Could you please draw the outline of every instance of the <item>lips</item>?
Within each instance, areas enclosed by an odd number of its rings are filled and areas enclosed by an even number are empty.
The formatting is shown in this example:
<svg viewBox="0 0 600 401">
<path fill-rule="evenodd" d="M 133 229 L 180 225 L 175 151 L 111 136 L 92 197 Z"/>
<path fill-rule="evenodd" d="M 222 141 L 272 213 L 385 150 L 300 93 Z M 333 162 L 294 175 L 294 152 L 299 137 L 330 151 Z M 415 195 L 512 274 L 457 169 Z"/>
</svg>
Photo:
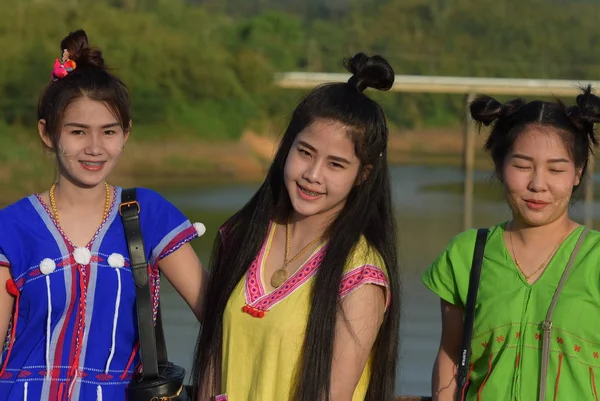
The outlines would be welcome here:
<svg viewBox="0 0 600 401">
<path fill-rule="evenodd" d="M 546 205 L 550 204 L 550 202 L 546 202 L 538 200 L 532 199 L 525 199 L 524 201 L 528 203 L 530 203 L 540 205 Z"/>
<path fill-rule="evenodd" d="M 297 193 L 300 198 L 306 201 L 314 201 L 321 198 L 325 193 L 310 190 L 310 189 L 305 188 L 298 184 L 297 185 Z"/>
<path fill-rule="evenodd" d="M 101 170 L 104 166 L 106 162 L 104 161 L 90 161 L 80 160 L 79 162 L 85 170 L 96 171 Z"/>
<path fill-rule="evenodd" d="M 549 202 L 539 201 L 541 200 L 529 199 L 524 199 L 526 206 L 530 209 L 535 210 L 539 210 L 544 209 L 547 205 L 551 204 Z"/>
<path fill-rule="evenodd" d="M 297 185 L 301 191 L 302 191 L 310 196 L 318 196 L 323 195 L 325 194 L 317 191 L 313 191 L 298 184 Z"/>
</svg>

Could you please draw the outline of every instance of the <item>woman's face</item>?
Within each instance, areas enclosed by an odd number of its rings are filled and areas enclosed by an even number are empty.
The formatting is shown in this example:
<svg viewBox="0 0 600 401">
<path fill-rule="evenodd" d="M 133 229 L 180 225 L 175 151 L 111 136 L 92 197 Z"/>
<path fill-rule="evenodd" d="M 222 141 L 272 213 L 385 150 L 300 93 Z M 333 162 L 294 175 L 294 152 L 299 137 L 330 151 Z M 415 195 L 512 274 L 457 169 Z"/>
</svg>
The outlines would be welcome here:
<svg viewBox="0 0 600 401">
<path fill-rule="evenodd" d="M 516 139 L 511 150 L 505 159 L 501 174 L 505 189 L 506 199 L 513 212 L 513 219 L 518 221 L 527 226 L 541 226 L 549 224 L 565 216 L 568 212 L 568 207 L 574 187 L 580 183 L 582 170 L 576 166 L 560 134 L 551 128 L 538 125 L 533 125 L 526 128 Z"/>
</svg>

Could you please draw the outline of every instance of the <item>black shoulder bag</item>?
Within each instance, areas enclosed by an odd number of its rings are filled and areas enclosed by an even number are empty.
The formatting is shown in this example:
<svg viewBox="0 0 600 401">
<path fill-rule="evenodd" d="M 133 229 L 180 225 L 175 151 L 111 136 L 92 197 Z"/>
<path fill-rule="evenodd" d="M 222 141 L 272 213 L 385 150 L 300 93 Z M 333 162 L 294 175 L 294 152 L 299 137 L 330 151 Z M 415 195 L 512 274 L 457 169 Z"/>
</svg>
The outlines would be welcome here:
<svg viewBox="0 0 600 401">
<path fill-rule="evenodd" d="M 473 327 L 476 302 L 485 247 L 489 230 L 485 228 L 477 230 L 477 235 L 470 274 L 468 291 L 463 326 L 462 344 L 458 369 L 458 374 L 457 378 L 458 384 L 458 401 L 464 401 L 470 385 L 468 379 L 468 374 L 469 362 L 471 354 L 471 344 L 473 333 Z"/>
<path fill-rule="evenodd" d="M 153 324 L 153 307 L 148 274 L 148 264 L 145 254 L 142 234 L 139 220 L 140 206 L 136 199 L 136 188 L 129 188 L 122 191 L 121 202 L 119 209 L 123 223 L 129 251 L 131 269 L 136 286 L 136 300 L 142 367 L 141 373 L 134 374 L 127 389 L 127 400 L 132 401 L 189 401 L 188 396 L 184 388 L 185 370 L 181 367 L 168 362 L 159 306 L 156 325 Z"/>
</svg>

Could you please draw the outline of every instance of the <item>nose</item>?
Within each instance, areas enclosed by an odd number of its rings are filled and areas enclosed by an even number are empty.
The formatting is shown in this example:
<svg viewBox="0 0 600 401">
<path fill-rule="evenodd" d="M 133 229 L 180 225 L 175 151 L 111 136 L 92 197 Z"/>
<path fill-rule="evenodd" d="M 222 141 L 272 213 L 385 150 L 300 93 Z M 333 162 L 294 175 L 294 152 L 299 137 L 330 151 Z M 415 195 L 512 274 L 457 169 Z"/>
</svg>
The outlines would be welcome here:
<svg viewBox="0 0 600 401">
<path fill-rule="evenodd" d="M 316 160 L 311 163 L 307 165 L 302 176 L 307 182 L 319 184 L 322 182 L 322 175 L 323 163 L 317 160 Z"/>
<path fill-rule="evenodd" d="M 533 192 L 544 192 L 547 188 L 547 178 L 545 172 L 538 169 L 534 169 L 530 182 L 529 181 L 528 189 Z"/>
<path fill-rule="evenodd" d="M 88 139 L 88 144 L 85 150 L 86 154 L 93 156 L 101 155 L 103 150 L 102 141 L 102 136 L 95 133 L 92 134 L 88 136 L 89 140 Z"/>
</svg>

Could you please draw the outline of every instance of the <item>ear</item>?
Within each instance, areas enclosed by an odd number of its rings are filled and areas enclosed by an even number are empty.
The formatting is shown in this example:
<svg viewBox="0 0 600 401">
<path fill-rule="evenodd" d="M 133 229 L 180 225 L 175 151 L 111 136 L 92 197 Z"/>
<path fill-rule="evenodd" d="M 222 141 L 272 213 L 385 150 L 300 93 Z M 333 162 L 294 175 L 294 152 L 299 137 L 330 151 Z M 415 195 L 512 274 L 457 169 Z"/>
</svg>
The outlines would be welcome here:
<svg viewBox="0 0 600 401">
<path fill-rule="evenodd" d="M 579 168 L 575 170 L 576 175 L 575 177 L 575 181 L 574 185 L 577 186 L 581 183 L 581 179 L 583 174 L 583 168 Z"/>
<path fill-rule="evenodd" d="M 361 185 L 369 176 L 374 166 L 370 165 L 365 165 L 359 173 L 358 177 L 357 178 L 356 185 Z"/>
<path fill-rule="evenodd" d="M 46 146 L 47 148 L 55 150 L 54 149 L 54 144 L 53 144 L 51 139 L 48 135 L 46 129 L 46 120 L 41 118 L 38 122 L 38 132 L 42 141 Z"/>
<path fill-rule="evenodd" d="M 132 126 L 132 120 L 129 120 L 128 126 L 124 128 L 124 144 L 126 143 L 129 138 L 131 132 Z"/>
</svg>

